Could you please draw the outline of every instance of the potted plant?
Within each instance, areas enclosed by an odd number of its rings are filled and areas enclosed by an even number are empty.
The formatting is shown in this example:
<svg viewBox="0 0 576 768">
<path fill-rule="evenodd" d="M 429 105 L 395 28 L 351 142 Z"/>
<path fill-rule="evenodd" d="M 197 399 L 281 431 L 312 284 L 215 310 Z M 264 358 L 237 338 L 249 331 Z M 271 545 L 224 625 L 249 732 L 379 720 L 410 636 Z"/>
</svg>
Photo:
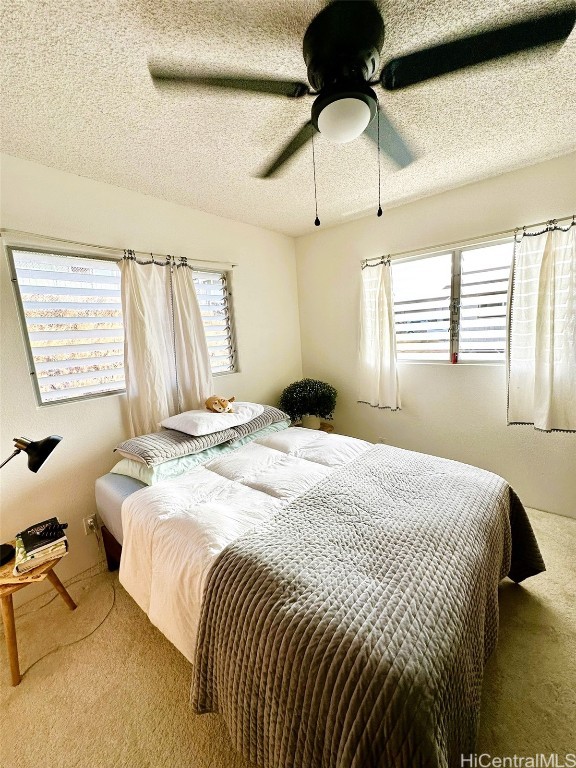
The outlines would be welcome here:
<svg viewBox="0 0 576 768">
<path fill-rule="evenodd" d="M 294 382 L 285 388 L 280 398 L 279 407 L 289 415 L 293 423 L 301 421 L 304 427 L 319 429 L 321 419 L 332 420 L 338 391 L 328 383 L 312 379 L 306 378 L 299 381 Z"/>
</svg>

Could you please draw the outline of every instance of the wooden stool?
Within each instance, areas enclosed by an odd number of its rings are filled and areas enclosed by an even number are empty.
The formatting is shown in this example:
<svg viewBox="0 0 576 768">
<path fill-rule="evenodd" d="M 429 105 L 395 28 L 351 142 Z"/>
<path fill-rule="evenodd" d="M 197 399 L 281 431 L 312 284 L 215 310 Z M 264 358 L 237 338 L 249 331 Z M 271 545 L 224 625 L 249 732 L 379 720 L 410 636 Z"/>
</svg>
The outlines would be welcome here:
<svg viewBox="0 0 576 768">
<path fill-rule="evenodd" d="M 19 665 L 12 594 L 32 583 L 37 583 L 47 578 L 63 599 L 70 609 L 74 610 L 77 606 L 53 570 L 56 564 L 60 561 L 61 557 L 43 563 L 28 572 L 15 576 L 13 573 L 14 559 L 0 567 L 0 601 L 5 632 L 7 649 L 10 666 L 12 687 L 18 685 L 21 680 Z"/>
</svg>

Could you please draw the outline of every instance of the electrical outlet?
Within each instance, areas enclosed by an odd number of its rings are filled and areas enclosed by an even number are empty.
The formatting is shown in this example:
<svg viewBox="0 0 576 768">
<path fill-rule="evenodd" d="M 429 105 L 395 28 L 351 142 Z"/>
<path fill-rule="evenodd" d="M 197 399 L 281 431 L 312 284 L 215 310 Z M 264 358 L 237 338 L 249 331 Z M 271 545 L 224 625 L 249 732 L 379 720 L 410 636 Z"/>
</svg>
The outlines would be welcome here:
<svg viewBox="0 0 576 768">
<path fill-rule="evenodd" d="M 87 517 L 83 518 L 84 529 L 85 535 L 89 535 L 95 533 L 97 528 L 96 516 L 94 515 Z"/>
</svg>

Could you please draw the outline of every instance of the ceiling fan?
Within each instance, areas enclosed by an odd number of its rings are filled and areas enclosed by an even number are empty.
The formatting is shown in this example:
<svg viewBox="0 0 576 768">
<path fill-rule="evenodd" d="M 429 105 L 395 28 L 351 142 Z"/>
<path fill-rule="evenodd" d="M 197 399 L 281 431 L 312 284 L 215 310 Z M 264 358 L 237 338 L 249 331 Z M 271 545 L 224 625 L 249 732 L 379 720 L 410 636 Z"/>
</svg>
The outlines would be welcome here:
<svg viewBox="0 0 576 768">
<path fill-rule="evenodd" d="M 576 21 L 576 10 L 574 6 L 423 49 L 388 61 L 379 74 L 380 54 L 384 41 L 384 21 L 377 5 L 373 0 L 332 0 L 310 23 L 303 38 L 303 53 L 310 85 L 299 81 L 259 78 L 238 74 L 226 76 L 187 72 L 183 73 L 149 62 L 149 70 L 155 80 L 185 81 L 200 86 L 255 92 L 292 98 L 316 96 L 311 108 L 311 117 L 286 144 L 271 163 L 259 175 L 262 179 L 271 177 L 318 132 L 334 142 L 343 143 L 353 140 L 364 133 L 401 168 L 413 162 L 413 153 L 380 107 L 377 96 L 372 86 L 378 85 L 387 90 L 397 90 L 457 70 L 563 39 L 569 35 Z"/>
</svg>

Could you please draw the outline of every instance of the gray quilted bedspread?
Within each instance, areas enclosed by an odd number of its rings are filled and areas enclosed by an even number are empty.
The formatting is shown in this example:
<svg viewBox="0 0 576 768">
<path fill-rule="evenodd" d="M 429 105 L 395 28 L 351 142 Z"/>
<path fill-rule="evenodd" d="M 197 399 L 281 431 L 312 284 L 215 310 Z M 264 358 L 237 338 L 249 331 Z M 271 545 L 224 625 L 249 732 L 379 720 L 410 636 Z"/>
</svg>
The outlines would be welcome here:
<svg viewBox="0 0 576 768">
<path fill-rule="evenodd" d="M 524 508 L 502 477 L 464 464 L 386 446 L 380 444 L 325 479 L 262 526 L 246 534 L 224 550 L 211 571 L 204 598 L 191 700 L 197 712 L 221 712 L 236 748 L 261 768 L 428 768 L 460 766 L 460 755 L 474 753 L 484 663 L 498 640 L 498 582 L 507 575 L 518 582 L 545 569 Z"/>
</svg>

